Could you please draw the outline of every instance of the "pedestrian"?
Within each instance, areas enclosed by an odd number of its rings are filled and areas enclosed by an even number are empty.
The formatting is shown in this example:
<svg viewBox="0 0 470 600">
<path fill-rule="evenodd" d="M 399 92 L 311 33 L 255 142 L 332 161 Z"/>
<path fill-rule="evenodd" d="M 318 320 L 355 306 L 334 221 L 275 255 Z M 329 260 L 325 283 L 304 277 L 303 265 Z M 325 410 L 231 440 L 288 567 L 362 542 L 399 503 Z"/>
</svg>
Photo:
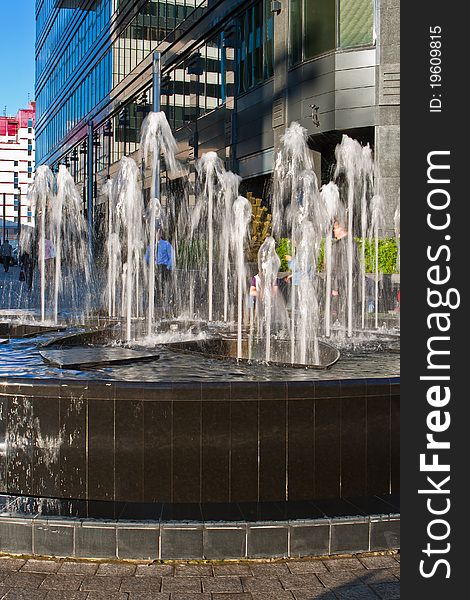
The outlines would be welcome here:
<svg viewBox="0 0 470 600">
<path fill-rule="evenodd" d="M 163 307 L 168 307 L 171 303 L 171 293 L 172 275 L 174 267 L 174 251 L 170 242 L 166 240 L 164 231 L 161 228 L 158 233 L 158 240 L 155 246 L 155 276 L 156 290 Z M 145 254 L 145 260 L 148 265 L 150 261 L 150 243 Z"/>
<path fill-rule="evenodd" d="M 346 325 L 347 321 L 348 291 L 348 257 L 349 233 L 345 225 L 336 219 L 333 226 L 332 255 L 332 289 L 331 293 L 332 299 L 332 316 L 336 317 L 342 324 Z M 353 237 L 352 250 L 353 283 L 358 280 L 360 260 L 357 244 Z M 353 319 L 356 318 L 359 305 L 359 286 L 353 284 L 353 296 L 351 300 L 353 308 Z"/>
<path fill-rule="evenodd" d="M 25 281 L 29 291 L 31 291 L 32 287 L 34 268 L 34 261 L 33 259 L 27 250 L 23 250 L 20 260 L 21 271 L 20 274 L 20 281 Z"/>
<path fill-rule="evenodd" d="M 0 254 L 5 272 L 8 272 L 10 266 L 12 262 L 12 256 L 13 250 L 12 246 L 6 238 L 5 238 L 2 245 L 0 247 Z"/>
</svg>

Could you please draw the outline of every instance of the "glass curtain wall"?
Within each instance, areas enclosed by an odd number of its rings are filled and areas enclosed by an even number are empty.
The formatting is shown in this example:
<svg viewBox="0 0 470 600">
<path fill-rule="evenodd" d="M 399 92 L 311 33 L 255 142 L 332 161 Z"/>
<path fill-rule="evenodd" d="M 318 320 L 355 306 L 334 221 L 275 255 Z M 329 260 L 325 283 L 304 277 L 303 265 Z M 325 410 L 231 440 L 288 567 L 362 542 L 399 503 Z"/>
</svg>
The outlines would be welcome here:
<svg viewBox="0 0 470 600">
<path fill-rule="evenodd" d="M 274 18 L 271 8 L 271 2 L 267 0 L 262 0 L 257 2 L 245 11 L 238 19 L 239 41 L 238 61 L 239 65 L 238 88 L 240 93 L 245 92 L 273 76 L 274 70 L 273 56 L 274 26 Z"/>
</svg>

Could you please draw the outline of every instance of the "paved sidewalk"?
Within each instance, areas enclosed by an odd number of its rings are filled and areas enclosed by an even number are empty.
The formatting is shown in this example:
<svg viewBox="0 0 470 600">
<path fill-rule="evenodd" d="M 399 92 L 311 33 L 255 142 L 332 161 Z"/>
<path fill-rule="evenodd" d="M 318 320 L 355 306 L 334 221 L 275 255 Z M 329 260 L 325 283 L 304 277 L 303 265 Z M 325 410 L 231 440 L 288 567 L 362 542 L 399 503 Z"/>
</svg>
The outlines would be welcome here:
<svg viewBox="0 0 470 600">
<path fill-rule="evenodd" d="M 365 554 L 352 557 L 264 562 L 190 563 L 184 562 L 160 564 L 156 563 L 102 562 L 59 560 L 42 560 L 0 556 L 0 599 L 11 600 L 337 600 L 394 600 L 400 598 L 399 588 L 400 554 L 387 553 L 381 555 Z"/>
</svg>

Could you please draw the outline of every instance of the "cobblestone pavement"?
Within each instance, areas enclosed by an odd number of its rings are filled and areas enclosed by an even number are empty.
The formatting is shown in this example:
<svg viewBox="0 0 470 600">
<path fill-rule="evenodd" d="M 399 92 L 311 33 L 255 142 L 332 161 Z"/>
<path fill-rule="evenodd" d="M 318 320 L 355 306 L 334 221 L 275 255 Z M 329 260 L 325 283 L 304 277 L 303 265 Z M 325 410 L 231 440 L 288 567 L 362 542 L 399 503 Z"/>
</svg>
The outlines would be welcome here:
<svg viewBox="0 0 470 600">
<path fill-rule="evenodd" d="M 190 563 L 186 562 L 169 563 L 93 562 L 87 561 L 53 560 L 0 556 L 0 599 L 9 600 L 337 600 L 394 600 L 400 598 L 399 586 L 400 556 L 395 553 L 380 554 L 364 554 L 351 557 L 263 562 Z"/>
</svg>

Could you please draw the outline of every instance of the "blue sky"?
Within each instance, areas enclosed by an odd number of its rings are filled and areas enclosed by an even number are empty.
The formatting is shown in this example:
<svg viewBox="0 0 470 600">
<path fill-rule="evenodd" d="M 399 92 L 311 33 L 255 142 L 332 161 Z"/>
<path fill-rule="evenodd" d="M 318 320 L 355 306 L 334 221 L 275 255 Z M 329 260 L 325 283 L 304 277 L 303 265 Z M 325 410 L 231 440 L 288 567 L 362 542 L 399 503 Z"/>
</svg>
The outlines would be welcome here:
<svg viewBox="0 0 470 600">
<path fill-rule="evenodd" d="M 2 24 L 0 28 L 0 115 L 4 115 L 4 109 L 6 104 L 8 115 L 14 115 L 19 108 L 26 108 L 28 100 L 28 92 L 31 99 L 34 99 L 34 54 L 35 32 L 35 0 L 0 0 L 0 11 Z"/>
</svg>

